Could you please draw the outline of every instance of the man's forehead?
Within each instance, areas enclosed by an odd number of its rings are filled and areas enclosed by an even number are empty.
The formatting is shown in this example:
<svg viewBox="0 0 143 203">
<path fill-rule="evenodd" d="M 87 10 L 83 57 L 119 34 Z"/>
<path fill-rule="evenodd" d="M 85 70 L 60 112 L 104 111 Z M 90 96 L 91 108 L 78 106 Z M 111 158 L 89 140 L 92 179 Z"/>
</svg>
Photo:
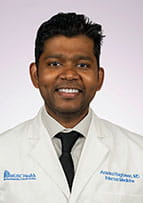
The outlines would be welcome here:
<svg viewBox="0 0 143 203">
<path fill-rule="evenodd" d="M 44 58 L 46 57 L 46 59 L 51 58 L 67 58 L 87 60 L 93 60 L 94 56 L 95 58 L 94 51 L 94 46 L 92 40 L 87 37 L 83 35 L 81 35 L 69 38 L 62 35 L 48 39 L 49 40 L 45 41 L 45 44 L 43 52 Z"/>
<path fill-rule="evenodd" d="M 90 41 L 90 43 L 94 43 L 93 39 L 89 38 L 87 35 L 83 34 L 79 34 L 79 35 L 70 36 L 69 38 L 69 36 L 61 35 L 56 35 L 48 38 L 44 41 L 44 45 L 49 44 L 47 43 L 54 42 L 55 41 L 60 43 L 61 41 L 61 39 L 67 41 L 68 42 L 76 40 L 74 41 L 78 40 L 83 41 Z"/>
</svg>

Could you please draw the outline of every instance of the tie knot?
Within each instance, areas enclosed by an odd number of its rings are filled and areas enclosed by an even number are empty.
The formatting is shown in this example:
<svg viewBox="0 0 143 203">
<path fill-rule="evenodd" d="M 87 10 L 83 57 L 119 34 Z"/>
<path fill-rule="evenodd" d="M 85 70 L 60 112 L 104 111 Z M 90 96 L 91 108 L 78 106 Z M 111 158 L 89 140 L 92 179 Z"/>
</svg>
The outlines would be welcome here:
<svg viewBox="0 0 143 203">
<path fill-rule="evenodd" d="M 74 144 L 76 141 L 81 135 L 81 134 L 75 131 L 70 131 L 72 132 L 66 133 L 61 132 L 56 135 L 56 137 L 61 139 L 62 146 L 62 150 L 65 154 L 66 151 L 66 153 L 70 153 Z"/>
</svg>

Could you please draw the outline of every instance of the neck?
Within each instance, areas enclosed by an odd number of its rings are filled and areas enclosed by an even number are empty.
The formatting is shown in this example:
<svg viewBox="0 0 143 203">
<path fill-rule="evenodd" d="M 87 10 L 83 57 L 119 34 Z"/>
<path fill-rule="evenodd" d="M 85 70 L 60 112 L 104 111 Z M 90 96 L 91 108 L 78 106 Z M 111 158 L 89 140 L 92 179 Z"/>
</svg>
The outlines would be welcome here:
<svg viewBox="0 0 143 203">
<path fill-rule="evenodd" d="M 70 113 L 72 112 L 68 113 L 69 112 L 65 113 L 66 112 L 62 113 L 61 112 L 59 113 L 60 112 L 53 113 L 52 111 L 52 113 L 47 110 L 47 113 L 52 117 L 63 126 L 66 128 L 73 128 L 75 126 L 87 115 L 88 111 L 88 110 L 85 111 L 81 113 L 82 112 L 80 112 L 74 113 L 76 112 Z"/>
</svg>

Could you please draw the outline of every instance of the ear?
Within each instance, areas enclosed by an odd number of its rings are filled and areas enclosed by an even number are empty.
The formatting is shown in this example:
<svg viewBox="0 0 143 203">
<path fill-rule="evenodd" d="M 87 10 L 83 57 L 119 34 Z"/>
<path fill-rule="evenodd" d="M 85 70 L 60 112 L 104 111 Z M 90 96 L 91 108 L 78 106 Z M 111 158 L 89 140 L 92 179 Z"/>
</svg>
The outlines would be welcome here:
<svg viewBox="0 0 143 203">
<path fill-rule="evenodd" d="M 97 91 L 101 89 L 104 79 L 104 70 L 101 66 L 98 71 L 98 84 Z"/>
<path fill-rule="evenodd" d="M 30 66 L 29 71 L 30 69 L 30 72 L 31 80 L 35 88 L 39 88 L 38 74 L 38 72 L 37 67 L 35 63 L 31 63 Z"/>
</svg>

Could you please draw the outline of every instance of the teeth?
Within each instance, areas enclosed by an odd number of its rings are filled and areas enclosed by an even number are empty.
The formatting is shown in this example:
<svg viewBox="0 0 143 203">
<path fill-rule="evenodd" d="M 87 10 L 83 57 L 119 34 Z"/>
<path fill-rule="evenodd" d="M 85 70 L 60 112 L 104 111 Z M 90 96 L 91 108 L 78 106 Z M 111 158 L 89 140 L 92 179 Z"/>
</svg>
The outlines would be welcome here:
<svg viewBox="0 0 143 203">
<path fill-rule="evenodd" d="M 57 90 L 60 92 L 69 93 L 78 93 L 80 91 L 77 89 L 63 89 L 65 88 Z"/>
</svg>

